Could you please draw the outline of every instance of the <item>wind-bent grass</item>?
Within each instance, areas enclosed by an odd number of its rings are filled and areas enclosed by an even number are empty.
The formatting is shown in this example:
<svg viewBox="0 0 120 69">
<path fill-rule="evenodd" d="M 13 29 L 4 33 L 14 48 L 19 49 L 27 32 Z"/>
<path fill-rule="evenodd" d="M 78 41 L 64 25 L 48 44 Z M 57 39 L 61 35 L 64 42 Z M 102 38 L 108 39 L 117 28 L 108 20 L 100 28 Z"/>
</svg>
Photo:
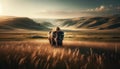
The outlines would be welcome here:
<svg viewBox="0 0 120 69">
<path fill-rule="evenodd" d="M 14 41 L 10 41 L 8 42 L 0 42 L 0 69 L 107 69 L 120 68 L 119 66 L 120 64 L 120 54 L 115 52 L 116 51 L 104 50 L 100 50 L 98 49 L 96 50 L 92 48 L 88 48 L 88 49 L 81 53 L 81 51 L 84 49 L 80 48 L 70 48 L 64 47 L 58 48 L 49 46 L 48 44 L 32 42 L 26 42 L 18 41 L 12 42 Z"/>
</svg>

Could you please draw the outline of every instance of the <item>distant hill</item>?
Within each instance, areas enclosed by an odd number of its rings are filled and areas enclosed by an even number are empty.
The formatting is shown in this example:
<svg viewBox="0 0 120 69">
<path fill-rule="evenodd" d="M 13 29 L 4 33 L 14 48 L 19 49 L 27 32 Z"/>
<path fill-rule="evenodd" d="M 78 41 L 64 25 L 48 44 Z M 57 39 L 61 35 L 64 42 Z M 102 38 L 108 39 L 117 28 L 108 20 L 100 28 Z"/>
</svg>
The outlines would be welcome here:
<svg viewBox="0 0 120 69">
<path fill-rule="evenodd" d="M 46 19 L 36 18 L 32 18 L 35 22 L 40 24 L 48 28 L 49 28 L 56 26 L 54 24 L 54 20 L 56 19 Z"/>
<path fill-rule="evenodd" d="M 34 30 L 48 30 L 48 28 L 43 25 L 37 23 L 31 19 L 26 17 L 19 17 L 5 16 L 1 16 L 0 19 L 0 29 L 11 30 L 17 29 L 21 29 Z"/>
<path fill-rule="evenodd" d="M 97 29 L 101 30 L 108 29 L 120 29 L 120 15 L 113 15 L 115 16 L 101 17 L 85 17 L 75 18 L 62 20 L 63 22 L 61 24 L 62 27 L 71 27 L 79 29 L 83 28 L 88 29 Z M 60 19 L 59 21 L 61 21 Z"/>
<path fill-rule="evenodd" d="M 6 30 L 4 31 L 8 30 L 6 31 L 13 30 L 18 30 L 16 29 L 22 30 L 20 29 L 27 30 L 49 30 L 49 28 L 57 26 L 60 26 L 61 28 L 65 27 L 66 28 L 70 28 L 71 30 L 71 27 L 75 29 L 90 29 L 105 30 L 119 30 L 120 28 L 120 15 L 116 14 L 118 15 L 109 16 L 105 17 L 82 17 L 67 19 L 38 19 L 40 18 L 36 19 L 32 19 L 25 17 L 19 17 L 5 16 L 1 16 L 0 19 L 0 31 L 2 31 Z"/>
<path fill-rule="evenodd" d="M 48 22 L 44 22 L 40 23 L 40 24 L 46 27 L 54 27 L 54 25 L 52 23 Z"/>
</svg>

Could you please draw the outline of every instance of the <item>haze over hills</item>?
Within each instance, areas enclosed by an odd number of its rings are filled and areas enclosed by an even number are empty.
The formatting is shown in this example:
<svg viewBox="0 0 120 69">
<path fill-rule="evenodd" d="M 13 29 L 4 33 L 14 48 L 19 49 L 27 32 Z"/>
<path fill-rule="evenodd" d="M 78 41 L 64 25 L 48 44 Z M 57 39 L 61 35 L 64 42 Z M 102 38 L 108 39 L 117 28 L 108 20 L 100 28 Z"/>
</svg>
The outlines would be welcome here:
<svg viewBox="0 0 120 69">
<path fill-rule="evenodd" d="M 66 28 L 71 27 L 78 29 L 84 28 L 85 29 L 94 29 L 105 30 L 116 29 L 120 29 L 120 15 L 114 15 L 114 16 L 100 17 L 82 17 L 78 18 L 68 19 L 59 20 L 57 21 L 61 22 L 61 26 L 64 27 L 68 27 Z"/>
<path fill-rule="evenodd" d="M 48 28 L 50 27 L 50 28 L 55 26 L 54 23 L 54 19 L 46 19 L 36 18 L 32 18 L 32 20 L 39 24 L 40 24 Z"/>
<path fill-rule="evenodd" d="M 7 16 L 4 16 L 0 17 L 0 29 L 5 30 L 13 30 L 20 29 L 33 30 L 48 30 L 48 28 L 41 24 L 36 23 L 36 22 L 29 18 L 25 17 L 17 17 Z"/>
<path fill-rule="evenodd" d="M 8 31 L 21 29 L 24 30 L 42 31 L 51 29 L 50 28 L 58 26 L 62 28 L 66 28 L 71 29 L 71 28 L 78 29 L 90 29 L 105 30 L 119 30 L 120 28 L 120 15 L 114 15 L 114 16 L 98 17 L 80 17 L 76 18 L 64 19 L 39 19 L 41 18 L 33 19 L 25 17 L 21 17 L 5 16 L 1 16 L 0 19 L 0 31 Z"/>
</svg>

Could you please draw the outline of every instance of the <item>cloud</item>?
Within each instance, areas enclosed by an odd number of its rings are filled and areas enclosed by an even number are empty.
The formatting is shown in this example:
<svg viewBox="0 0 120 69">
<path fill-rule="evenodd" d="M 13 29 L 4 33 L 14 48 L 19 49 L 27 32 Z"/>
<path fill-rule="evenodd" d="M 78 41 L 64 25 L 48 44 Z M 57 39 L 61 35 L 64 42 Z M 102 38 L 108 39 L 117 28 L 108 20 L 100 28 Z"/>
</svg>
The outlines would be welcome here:
<svg viewBox="0 0 120 69">
<path fill-rule="evenodd" d="M 80 10 L 40 10 L 37 14 L 37 15 L 41 16 L 45 16 L 43 17 L 47 18 L 45 17 L 50 18 L 71 18 L 78 17 L 91 16 L 91 15 Z"/>
<path fill-rule="evenodd" d="M 95 11 L 102 12 L 100 11 L 105 11 L 106 10 L 105 6 L 101 5 L 101 6 L 96 8 Z"/>
<path fill-rule="evenodd" d="M 107 6 L 101 5 L 101 6 L 94 8 L 87 9 L 86 12 L 92 12 L 96 13 L 107 12 L 111 12 L 120 11 L 120 6 L 115 6 L 111 5 Z"/>
<path fill-rule="evenodd" d="M 107 10 L 109 9 L 104 6 L 102 4 L 101 6 L 91 9 L 87 9 L 88 12 L 102 12 Z"/>
<path fill-rule="evenodd" d="M 93 16 L 107 16 L 111 15 L 120 14 L 120 6 L 118 5 L 119 6 L 111 5 L 107 6 L 106 4 L 106 6 L 102 5 L 101 6 L 94 8 L 88 9 L 85 11 L 82 12 L 84 13 L 91 14 Z"/>
<path fill-rule="evenodd" d="M 40 11 L 36 14 L 43 17 L 43 15 L 46 19 L 48 17 L 49 18 L 57 18 L 55 17 L 62 18 L 66 18 L 79 17 L 93 16 L 106 16 L 120 13 L 120 6 L 107 6 L 101 5 L 98 7 L 89 9 L 85 10 L 87 9 L 79 10 L 81 9 L 73 10 L 38 10 Z"/>
<path fill-rule="evenodd" d="M 93 12 L 95 10 L 93 9 L 87 9 L 88 12 Z"/>
</svg>

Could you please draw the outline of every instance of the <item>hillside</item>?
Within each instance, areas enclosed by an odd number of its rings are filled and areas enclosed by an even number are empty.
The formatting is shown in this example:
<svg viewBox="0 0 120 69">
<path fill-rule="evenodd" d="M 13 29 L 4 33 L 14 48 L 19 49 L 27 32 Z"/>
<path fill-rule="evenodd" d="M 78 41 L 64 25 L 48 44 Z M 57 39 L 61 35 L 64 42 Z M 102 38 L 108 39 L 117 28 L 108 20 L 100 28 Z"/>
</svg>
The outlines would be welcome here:
<svg viewBox="0 0 120 69">
<path fill-rule="evenodd" d="M 118 16 L 114 15 L 116 16 L 102 17 L 84 17 L 78 18 L 68 19 L 62 20 L 63 22 L 61 24 L 62 27 L 71 27 L 79 29 L 83 28 L 88 29 L 97 29 L 101 30 L 108 29 L 120 29 L 120 16 L 116 15 Z M 60 19 L 59 21 L 61 21 Z"/>
<path fill-rule="evenodd" d="M 54 27 L 53 23 L 54 25 L 54 19 L 46 19 L 36 18 L 32 18 L 35 22 L 40 24 L 44 26 L 49 28 L 50 27 Z"/>
<path fill-rule="evenodd" d="M 40 24 L 46 27 L 54 27 L 54 25 L 52 23 L 48 22 L 44 22 L 40 23 Z"/>
<path fill-rule="evenodd" d="M 52 27 L 59 26 L 62 28 L 72 28 L 70 27 L 77 29 L 90 29 L 105 30 L 119 30 L 120 28 L 120 15 L 113 15 L 115 16 L 99 17 L 81 17 L 77 18 L 65 19 L 53 19 L 55 20 L 51 19 L 52 20 L 48 19 L 50 20 L 46 19 L 36 19 L 38 20 L 33 19 L 33 20 L 29 18 L 25 17 L 19 17 L 5 16 L 1 16 L 0 19 L 0 31 L 8 30 L 6 31 L 13 30 L 21 29 L 26 30 L 47 30 Z"/>
<path fill-rule="evenodd" d="M 0 17 L 0 29 L 9 30 L 21 29 L 34 30 L 47 30 L 48 28 L 42 25 L 37 23 L 31 19 L 26 17 L 13 17 L 7 16 L 4 16 Z"/>
</svg>

